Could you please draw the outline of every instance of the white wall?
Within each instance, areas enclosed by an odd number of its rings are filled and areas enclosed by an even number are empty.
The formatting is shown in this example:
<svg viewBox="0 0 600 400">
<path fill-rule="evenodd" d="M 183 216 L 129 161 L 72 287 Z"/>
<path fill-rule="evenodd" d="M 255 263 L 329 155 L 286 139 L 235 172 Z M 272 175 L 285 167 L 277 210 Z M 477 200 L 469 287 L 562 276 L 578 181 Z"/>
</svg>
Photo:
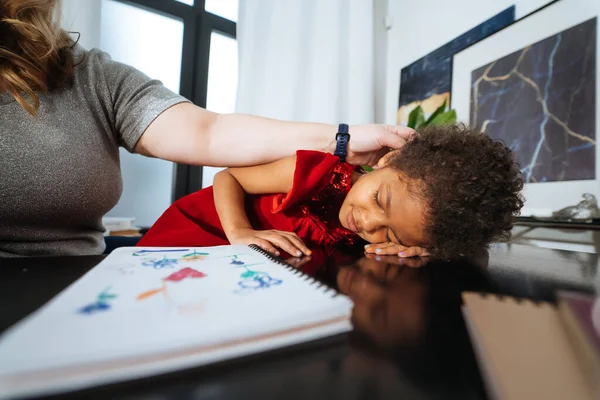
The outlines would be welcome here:
<svg viewBox="0 0 600 400">
<path fill-rule="evenodd" d="M 388 31 L 387 44 L 387 62 L 386 78 L 387 86 L 385 102 L 385 120 L 380 122 L 396 123 L 396 116 L 400 83 L 400 70 L 406 66 L 512 5 L 516 5 L 516 19 L 520 18 L 548 3 L 551 0 L 454 0 L 450 1 L 436 0 L 388 0 L 388 21 L 391 27 Z"/>
<path fill-rule="evenodd" d="M 86 49 L 96 48 L 99 47 L 100 37 L 100 24 L 101 4 L 100 0 L 63 0 L 62 5 L 62 26 L 65 30 L 73 32 L 79 32 L 81 35 L 79 43 Z"/>
<path fill-rule="evenodd" d="M 373 17 L 373 36 L 374 42 L 373 46 L 374 52 L 374 82 L 375 86 L 374 95 L 374 122 L 383 123 L 386 118 L 386 104 L 388 83 L 387 80 L 388 40 L 388 22 L 390 19 L 388 16 L 388 4 L 389 0 L 374 0 L 373 4 L 374 8 Z"/>
</svg>

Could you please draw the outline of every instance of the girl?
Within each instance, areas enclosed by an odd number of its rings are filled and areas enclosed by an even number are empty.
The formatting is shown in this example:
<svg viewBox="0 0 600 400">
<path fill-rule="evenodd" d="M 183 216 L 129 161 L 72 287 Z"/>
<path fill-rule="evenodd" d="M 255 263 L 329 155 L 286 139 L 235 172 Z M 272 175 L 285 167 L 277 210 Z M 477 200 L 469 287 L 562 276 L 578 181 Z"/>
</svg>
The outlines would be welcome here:
<svg viewBox="0 0 600 400">
<path fill-rule="evenodd" d="M 122 192 L 122 178 L 119 160 L 119 146 L 133 153 L 190 165 L 243 166 L 261 164 L 294 154 L 297 149 L 318 149 L 334 152 L 336 127 L 326 124 L 288 122 L 240 114 L 216 114 L 197 106 L 130 66 L 113 61 L 108 54 L 95 49 L 89 51 L 76 44 L 60 26 L 60 0 L 0 0 L 0 169 L 2 173 L 0 192 L 0 256 L 81 255 L 101 254 L 105 249 L 101 218 L 116 205 Z M 413 130 L 401 127 L 371 124 L 349 127 L 353 138 L 348 149 L 349 163 L 374 165 L 379 158 L 383 147 L 400 148 Z M 244 147 L 235 145 L 249 135 L 253 138 Z"/>
<path fill-rule="evenodd" d="M 467 255 L 484 247 L 493 240 L 507 236 L 512 228 L 512 219 L 524 204 L 519 194 L 523 184 L 519 170 L 506 146 L 464 126 L 428 127 L 401 149 L 391 151 L 380 160 L 375 171 L 368 173 L 344 163 L 330 154 L 311 151 L 298 151 L 295 156 L 259 166 L 227 169 L 215 177 L 214 186 L 184 197 L 173 204 L 139 242 L 139 246 L 209 246 L 231 244 L 256 244 L 278 256 L 280 249 L 292 255 L 311 255 L 310 248 L 349 244 L 365 244 L 366 251 L 381 254 L 397 254 L 401 257 L 429 255 L 446 259 Z"/>
</svg>

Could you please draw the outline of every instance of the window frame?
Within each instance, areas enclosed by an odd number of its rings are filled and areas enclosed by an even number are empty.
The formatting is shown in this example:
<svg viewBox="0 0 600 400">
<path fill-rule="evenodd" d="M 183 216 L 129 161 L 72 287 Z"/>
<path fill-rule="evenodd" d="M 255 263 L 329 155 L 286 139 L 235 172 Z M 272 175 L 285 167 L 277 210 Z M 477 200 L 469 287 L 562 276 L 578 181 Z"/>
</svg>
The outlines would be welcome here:
<svg viewBox="0 0 600 400">
<path fill-rule="evenodd" d="M 148 11 L 179 19 L 184 23 L 181 69 L 180 94 L 188 99 L 198 106 L 206 108 L 211 35 L 213 31 L 237 40 L 237 24 L 233 21 L 211 13 L 205 10 L 205 0 L 195 0 L 193 6 L 173 0 L 116 0 L 120 2 L 142 8 Z M 175 167 L 174 184 L 172 190 L 172 202 L 202 188 L 202 167 L 176 163 Z"/>
</svg>

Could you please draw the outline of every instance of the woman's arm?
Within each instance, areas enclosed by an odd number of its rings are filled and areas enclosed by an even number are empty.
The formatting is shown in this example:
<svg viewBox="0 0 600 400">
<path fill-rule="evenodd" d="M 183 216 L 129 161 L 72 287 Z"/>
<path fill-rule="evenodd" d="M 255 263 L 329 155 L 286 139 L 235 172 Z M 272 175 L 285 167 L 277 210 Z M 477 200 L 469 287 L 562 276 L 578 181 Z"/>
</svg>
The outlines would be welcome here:
<svg viewBox="0 0 600 400">
<path fill-rule="evenodd" d="M 333 153 L 335 145 L 336 126 L 327 124 L 288 122 L 248 115 L 236 114 L 217 114 L 188 103 L 181 103 L 170 108 L 158 116 L 148 127 L 136 145 L 134 151 L 144 155 L 192 165 L 233 166 L 243 166 L 260 164 L 269 162 L 293 155 L 298 149 L 317 150 Z M 389 148 L 401 148 L 414 132 L 412 129 L 398 126 L 369 124 L 350 127 L 351 138 L 349 142 L 347 161 L 352 164 L 361 165 L 375 165 L 381 156 L 387 152 Z"/>
<path fill-rule="evenodd" d="M 270 163 L 252 167 L 227 169 L 220 172 L 215 176 L 213 187 L 216 209 L 225 233 L 230 243 L 235 244 L 256 244 L 268 251 L 278 255 L 277 247 L 294 256 L 310 255 L 310 251 L 302 241 L 295 233 L 273 230 L 257 231 L 252 228 L 245 211 L 245 194 L 286 193 L 290 191 L 292 187 L 296 161 L 297 157 L 293 156 Z"/>
</svg>

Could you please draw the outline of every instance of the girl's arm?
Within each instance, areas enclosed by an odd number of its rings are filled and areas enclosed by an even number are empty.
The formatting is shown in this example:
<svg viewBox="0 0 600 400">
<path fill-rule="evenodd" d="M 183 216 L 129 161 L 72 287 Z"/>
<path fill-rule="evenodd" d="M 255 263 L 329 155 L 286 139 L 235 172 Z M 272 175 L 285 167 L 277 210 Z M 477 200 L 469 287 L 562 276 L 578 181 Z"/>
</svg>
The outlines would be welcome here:
<svg viewBox="0 0 600 400">
<path fill-rule="evenodd" d="M 287 232 L 274 230 L 258 231 L 252 228 L 245 211 L 245 194 L 288 193 L 292 187 L 296 161 L 296 157 L 292 156 L 270 163 L 252 167 L 227 169 L 220 172 L 215 176 L 213 186 L 215 205 L 224 231 L 230 243 L 235 244 L 255 244 L 272 253 L 279 255 L 277 247 L 294 256 L 310 255 L 310 251 L 298 236 L 293 232 Z"/>
</svg>

